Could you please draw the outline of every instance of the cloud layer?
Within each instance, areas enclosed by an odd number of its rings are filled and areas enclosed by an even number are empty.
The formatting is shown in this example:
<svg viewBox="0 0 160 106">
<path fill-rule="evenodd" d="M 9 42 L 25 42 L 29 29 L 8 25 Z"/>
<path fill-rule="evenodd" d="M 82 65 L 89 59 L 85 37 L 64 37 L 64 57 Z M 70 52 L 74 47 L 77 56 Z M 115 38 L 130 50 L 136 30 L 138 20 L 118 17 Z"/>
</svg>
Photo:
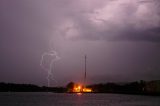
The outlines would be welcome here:
<svg viewBox="0 0 160 106">
<path fill-rule="evenodd" d="M 114 0 L 102 1 L 100 2 L 104 4 L 99 4 L 95 1 L 89 1 L 91 0 L 84 1 L 82 0 L 78 2 L 73 1 L 69 4 L 65 13 L 68 13 L 63 20 L 58 29 L 63 35 L 64 36 L 69 39 L 80 39 L 97 40 L 101 39 L 102 40 L 114 41 L 115 40 L 121 40 L 142 41 L 146 41 L 159 42 L 160 36 L 160 15 L 159 11 L 160 9 L 160 5 L 159 1 L 153 0 L 133 0 L 135 1 L 127 0 Z"/>
</svg>

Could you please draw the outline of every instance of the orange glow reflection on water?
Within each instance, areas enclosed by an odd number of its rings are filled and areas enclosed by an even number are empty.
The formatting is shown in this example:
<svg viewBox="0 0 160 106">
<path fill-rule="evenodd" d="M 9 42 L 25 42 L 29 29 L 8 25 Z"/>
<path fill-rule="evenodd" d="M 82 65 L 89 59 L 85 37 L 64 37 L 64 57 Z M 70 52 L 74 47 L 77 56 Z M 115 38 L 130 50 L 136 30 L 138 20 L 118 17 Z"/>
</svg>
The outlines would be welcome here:
<svg viewBox="0 0 160 106">
<path fill-rule="evenodd" d="M 82 93 L 77 93 L 77 95 L 82 95 Z"/>
</svg>

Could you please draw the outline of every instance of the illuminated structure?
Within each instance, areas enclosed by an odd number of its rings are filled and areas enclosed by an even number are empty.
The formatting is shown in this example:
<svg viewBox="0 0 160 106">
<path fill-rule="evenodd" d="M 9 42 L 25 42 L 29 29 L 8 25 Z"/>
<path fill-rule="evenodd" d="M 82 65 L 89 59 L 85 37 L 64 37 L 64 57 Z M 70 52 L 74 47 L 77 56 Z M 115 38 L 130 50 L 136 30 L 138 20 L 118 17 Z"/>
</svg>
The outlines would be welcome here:
<svg viewBox="0 0 160 106">
<path fill-rule="evenodd" d="M 86 68 L 87 64 L 86 63 L 87 57 L 85 54 L 85 67 L 84 80 L 84 84 L 80 85 L 82 84 L 74 84 L 74 87 L 73 87 L 71 92 L 76 93 L 87 93 L 92 92 L 92 89 L 91 88 L 87 88 L 86 85 L 86 73 L 87 75 L 86 71 L 87 67 Z"/>
</svg>

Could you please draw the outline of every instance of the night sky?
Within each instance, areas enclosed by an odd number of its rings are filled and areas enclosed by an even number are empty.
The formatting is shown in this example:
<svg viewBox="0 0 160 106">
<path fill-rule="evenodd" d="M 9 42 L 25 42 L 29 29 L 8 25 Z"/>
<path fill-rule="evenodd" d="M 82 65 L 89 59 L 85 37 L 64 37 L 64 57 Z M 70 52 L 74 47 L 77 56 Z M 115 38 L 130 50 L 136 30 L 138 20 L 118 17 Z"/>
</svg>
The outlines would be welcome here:
<svg viewBox="0 0 160 106">
<path fill-rule="evenodd" d="M 43 53 L 48 53 L 56 52 L 59 59 L 53 62 L 52 67 L 52 72 L 54 80 L 49 81 L 51 86 L 64 85 L 71 81 L 78 82 L 82 82 L 84 75 L 84 55 L 87 54 L 87 83 L 89 84 L 103 82 L 108 82 L 112 81 L 117 82 L 121 82 L 141 80 L 156 80 L 160 79 L 160 0 L 0 0 L 0 82 L 27 83 L 41 85 L 47 85 L 47 72 L 43 67 L 49 69 L 49 66 L 52 60 L 55 60 L 56 56 L 54 55 L 46 55 L 43 59 L 43 66 L 40 65 Z"/>
</svg>

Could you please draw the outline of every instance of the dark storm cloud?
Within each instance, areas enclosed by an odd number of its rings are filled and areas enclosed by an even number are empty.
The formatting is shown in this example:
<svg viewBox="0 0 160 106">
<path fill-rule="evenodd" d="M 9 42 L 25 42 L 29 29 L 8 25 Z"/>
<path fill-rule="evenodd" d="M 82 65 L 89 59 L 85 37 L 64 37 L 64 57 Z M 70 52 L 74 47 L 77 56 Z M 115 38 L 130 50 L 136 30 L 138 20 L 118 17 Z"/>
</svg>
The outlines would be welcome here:
<svg viewBox="0 0 160 106">
<path fill-rule="evenodd" d="M 98 39 L 109 40 L 134 40 L 158 41 L 154 39 L 159 39 L 159 32 L 153 30 L 158 30 L 160 26 L 160 15 L 159 11 L 160 9 L 159 5 L 160 5 L 159 1 L 155 0 L 137 0 L 133 1 L 127 0 L 119 1 L 121 0 L 110 0 L 106 1 L 102 0 L 98 2 L 95 0 L 92 1 L 90 0 L 83 1 L 85 0 L 75 1 L 71 0 L 65 1 L 59 1 L 55 0 L 51 1 L 47 0 L 48 1 L 27 1 L 1 1 L 1 22 L 4 26 L 0 29 L 4 31 L 10 26 L 15 25 L 17 29 L 10 29 L 16 31 L 14 30 L 22 31 L 27 29 L 33 32 L 38 31 L 41 33 L 39 30 L 40 29 L 50 33 L 52 30 L 53 36 L 64 36 L 69 39 L 77 39 L 82 38 L 90 40 L 94 39 L 94 40 Z M 62 35 L 56 35 L 55 30 L 61 34 Z"/>
<path fill-rule="evenodd" d="M 137 0 L 133 1 L 127 0 L 119 1 L 121 0 L 118 0 L 114 1 L 110 1 L 106 2 L 106 4 L 101 7 L 93 7 L 92 10 L 85 13 L 79 14 L 73 13 L 77 15 L 71 17 L 72 21 L 74 22 L 70 23 L 74 25 L 67 26 L 71 28 L 70 29 L 66 31 L 76 30 L 78 32 L 76 33 L 73 32 L 74 36 L 67 36 L 67 33 L 66 36 L 74 39 L 78 38 L 82 39 L 95 40 L 106 40 L 110 41 L 119 40 L 143 41 L 159 42 L 160 34 L 159 36 L 159 31 L 155 31 L 155 30 L 159 30 L 160 26 L 160 16 L 159 12 L 160 8 L 159 5 L 159 1 L 149 0 L 151 1 L 143 1 Z"/>
</svg>

